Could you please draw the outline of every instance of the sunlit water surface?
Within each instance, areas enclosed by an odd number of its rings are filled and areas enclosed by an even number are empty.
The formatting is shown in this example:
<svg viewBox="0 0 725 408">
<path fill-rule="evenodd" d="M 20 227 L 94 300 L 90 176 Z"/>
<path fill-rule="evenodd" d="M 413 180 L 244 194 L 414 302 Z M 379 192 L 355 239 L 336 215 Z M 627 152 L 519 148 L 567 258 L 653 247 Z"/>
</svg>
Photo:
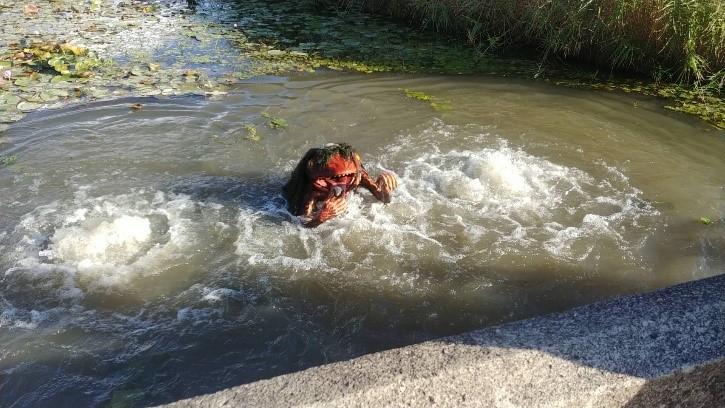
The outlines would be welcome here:
<svg viewBox="0 0 725 408">
<path fill-rule="evenodd" d="M 400 345 L 546 313 L 725 272 L 724 190 L 725 180 L 725 135 L 661 110 L 651 102 L 605 94 L 548 87 L 530 83 L 468 77 L 330 76 L 242 83 L 228 95 L 214 98 L 123 100 L 35 114 L 0 134 L 0 156 L 18 158 L 0 170 L 0 407 L 61 407 L 157 404 Z M 354 196 L 348 213 L 313 230 L 303 228 L 286 211 L 279 187 L 307 148 L 344 140 L 356 146 L 373 177 L 384 169 L 398 174 L 401 183 L 391 204 L 383 206 L 364 190 Z M 423 91 L 452 107 L 439 113 L 429 103 L 405 97 L 404 89 Z M 264 114 L 287 120 L 287 128 L 271 129 Z M 256 127 L 259 141 L 250 140 L 247 125 Z M 701 216 L 715 221 L 709 226 L 697 221 Z"/>
</svg>

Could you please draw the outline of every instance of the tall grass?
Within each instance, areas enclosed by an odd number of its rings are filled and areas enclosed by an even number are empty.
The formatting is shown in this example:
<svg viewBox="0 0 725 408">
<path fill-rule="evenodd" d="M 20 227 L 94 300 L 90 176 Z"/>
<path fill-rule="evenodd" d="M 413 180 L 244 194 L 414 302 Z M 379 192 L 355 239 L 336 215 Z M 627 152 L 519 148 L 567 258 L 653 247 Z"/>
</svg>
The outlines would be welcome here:
<svg viewBox="0 0 725 408">
<path fill-rule="evenodd" d="M 579 59 L 614 69 L 623 69 L 649 73 L 658 78 L 667 77 L 684 81 L 702 83 L 723 81 L 725 69 L 725 0 L 319 0 L 345 7 L 363 7 L 371 11 L 411 19 L 426 27 L 459 34 L 483 51 L 525 46 L 538 50 L 544 58 L 556 56 Z"/>
</svg>

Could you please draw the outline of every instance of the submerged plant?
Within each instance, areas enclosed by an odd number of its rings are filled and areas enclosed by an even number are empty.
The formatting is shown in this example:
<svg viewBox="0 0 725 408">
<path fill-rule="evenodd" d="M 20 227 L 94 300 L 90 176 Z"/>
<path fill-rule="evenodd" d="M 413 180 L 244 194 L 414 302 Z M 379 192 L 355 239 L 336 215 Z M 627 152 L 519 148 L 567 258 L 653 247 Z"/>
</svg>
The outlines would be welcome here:
<svg viewBox="0 0 725 408">
<path fill-rule="evenodd" d="M 407 89 L 403 89 L 403 90 L 405 94 L 406 98 L 411 98 L 416 99 L 422 101 L 429 102 L 434 99 L 433 98 L 432 96 L 421 91 L 413 91 L 409 89 L 405 88 Z"/>
<path fill-rule="evenodd" d="M 0 163 L 7 166 L 11 165 L 17 162 L 18 158 L 18 156 L 16 155 L 13 155 L 9 156 L 3 157 L 0 159 Z"/>
<path fill-rule="evenodd" d="M 407 89 L 402 89 L 406 97 L 419 100 L 424 102 L 428 102 L 436 111 L 444 111 L 451 110 L 452 106 L 450 101 L 442 101 L 433 96 L 421 91 L 415 91 L 405 88 Z"/>
<path fill-rule="evenodd" d="M 244 126 L 247 132 L 247 134 L 246 138 L 253 141 L 257 142 L 261 139 L 258 133 L 256 126 L 250 123 L 245 123 Z"/>
</svg>

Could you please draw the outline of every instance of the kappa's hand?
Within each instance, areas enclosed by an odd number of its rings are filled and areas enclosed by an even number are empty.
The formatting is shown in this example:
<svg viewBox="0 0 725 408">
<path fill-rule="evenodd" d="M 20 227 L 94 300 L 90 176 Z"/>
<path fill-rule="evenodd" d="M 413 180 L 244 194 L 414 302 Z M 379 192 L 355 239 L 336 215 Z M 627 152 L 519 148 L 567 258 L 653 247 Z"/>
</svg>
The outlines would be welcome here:
<svg viewBox="0 0 725 408">
<path fill-rule="evenodd" d="M 396 176 L 392 173 L 388 172 L 384 172 L 378 176 L 376 182 L 377 188 L 380 194 L 380 200 L 386 203 L 390 203 L 392 196 L 392 191 L 398 187 L 398 180 Z"/>
<path fill-rule="evenodd" d="M 348 200 L 343 196 L 335 196 L 328 199 L 323 207 L 320 211 L 317 218 L 320 222 L 324 222 L 337 216 L 347 211 L 348 207 Z"/>
</svg>

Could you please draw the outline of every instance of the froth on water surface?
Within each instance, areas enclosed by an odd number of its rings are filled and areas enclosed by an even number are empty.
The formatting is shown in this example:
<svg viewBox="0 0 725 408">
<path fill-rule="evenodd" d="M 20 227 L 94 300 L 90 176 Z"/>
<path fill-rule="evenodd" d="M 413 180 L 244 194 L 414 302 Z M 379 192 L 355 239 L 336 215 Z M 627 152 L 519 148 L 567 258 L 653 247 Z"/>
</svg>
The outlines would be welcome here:
<svg viewBox="0 0 725 408">
<path fill-rule="evenodd" d="M 724 272 L 725 261 L 723 136 L 665 114 L 651 101 L 636 101 L 614 95 L 558 89 L 525 83 L 462 77 L 330 76 L 243 84 L 227 95 L 208 99 L 123 100 L 34 114 L 1 134 L 0 155 L 18 158 L 0 169 L 0 331 L 1 406 L 99 406 L 116 403 L 143 405 L 165 402 L 360 354 Z M 308 148 L 339 141 L 351 142 L 360 152 L 367 169 L 374 176 L 384 170 L 396 173 L 401 181 L 391 205 L 382 205 L 364 191 L 354 196 L 347 213 L 315 229 L 305 229 L 287 212 L 280 190 L 292 168 Z M 420 90 L 450 104 L 452 110 L 438 111 L 428 103 L 407 97 L 403 89 Z M 269 126 L 272 118 L 283 118 L 287 126 Z M 704 215 L 716 221 L 708 226 L 696 221 Z"/>
</svg>

